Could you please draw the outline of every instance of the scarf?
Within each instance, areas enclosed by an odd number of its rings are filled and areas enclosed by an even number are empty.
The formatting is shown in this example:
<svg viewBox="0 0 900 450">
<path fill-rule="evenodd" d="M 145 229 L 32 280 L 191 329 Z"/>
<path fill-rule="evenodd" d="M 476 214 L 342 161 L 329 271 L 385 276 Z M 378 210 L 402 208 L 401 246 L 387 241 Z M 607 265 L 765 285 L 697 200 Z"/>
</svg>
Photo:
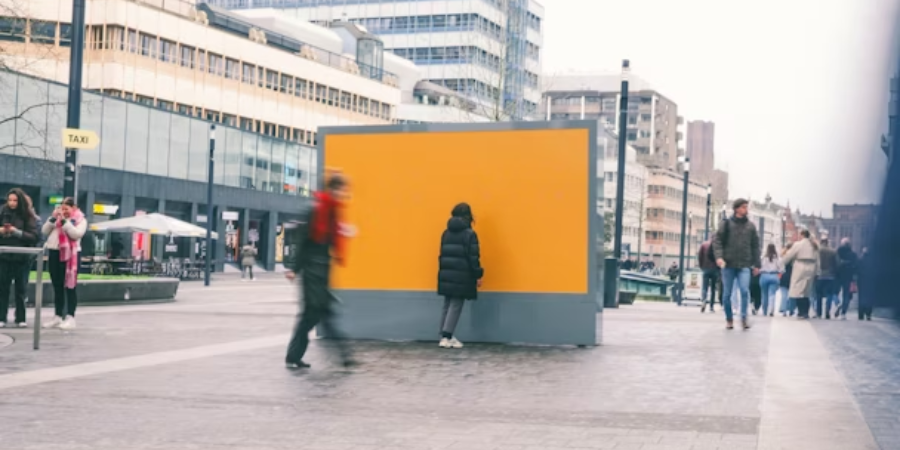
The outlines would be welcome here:
<svg viewBox="0 0 900 450">
<path fill-rule="evenodd" d="M 341 265 L 344 259 L 344 244 L 345 238 L 341 232 L 340 227 L 340 211 L 343 206 L 342 202 L 336 199 L 326 192 L 317 192 L 315 195 L 317 202 L 310 229 L 310 239 L 314 242 L 320 244 L 331 244 L 333 255 Z"/>
<path fill-rule="evenodd" d="M 78 258 L 77 249 L 77 241 L 71 240 L 64 230 L 62 220 L 57 220 L 55 224 L 58 234 L 60 261 L 65 263 L 65 278 L 64 285 L 66 289 L 75 289 L 77 284 Z M 68 220 L 75 226 L 84 219 L 83 215 L 79 210 L 75 209 Z"/>
</svg>

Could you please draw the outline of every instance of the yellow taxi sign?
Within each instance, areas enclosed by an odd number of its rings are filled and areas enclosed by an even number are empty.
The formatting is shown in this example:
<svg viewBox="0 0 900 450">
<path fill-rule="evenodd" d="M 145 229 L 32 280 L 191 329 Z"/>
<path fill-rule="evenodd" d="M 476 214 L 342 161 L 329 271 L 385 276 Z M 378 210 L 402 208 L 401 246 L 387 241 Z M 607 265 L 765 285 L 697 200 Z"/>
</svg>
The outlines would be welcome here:
<svg viewBox="0 0 900 450">
<path fill-rule="evenodd" d="M 66 128 L 62 130 L 62 147 L 69 149 L 80 149 L 87 150 L 94 149 L 100 144 L 100 138 L 94 131 L 88 130 Z"/>
</svg>

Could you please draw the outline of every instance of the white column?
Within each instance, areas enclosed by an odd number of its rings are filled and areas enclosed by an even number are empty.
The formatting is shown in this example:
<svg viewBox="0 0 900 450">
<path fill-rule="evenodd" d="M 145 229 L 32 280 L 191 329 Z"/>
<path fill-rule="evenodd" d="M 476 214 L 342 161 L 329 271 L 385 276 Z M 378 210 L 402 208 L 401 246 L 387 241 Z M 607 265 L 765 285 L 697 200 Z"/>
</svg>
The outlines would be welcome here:
<svg viewBox="0 0 900 450">
<path fill-rule="evenodd" d="M 586 100 L 585 96 L 582 96 L 581 99 L 580 104 L 581 102 L 580 109 L 580 119 L 584 120 L 585 118 L 585 104 Z"/>
</svg>

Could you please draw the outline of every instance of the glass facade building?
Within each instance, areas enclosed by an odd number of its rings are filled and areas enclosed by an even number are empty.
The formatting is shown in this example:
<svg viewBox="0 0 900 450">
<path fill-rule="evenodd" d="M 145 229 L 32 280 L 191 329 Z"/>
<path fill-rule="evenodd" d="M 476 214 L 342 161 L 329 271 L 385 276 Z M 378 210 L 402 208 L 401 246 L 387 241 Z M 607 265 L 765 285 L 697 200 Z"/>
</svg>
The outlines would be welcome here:
<svg viewBox="0 0 900 450">
<path fill-rule="evenodd" d="M 97 93 L 84 92 L 81 113 L 81 128 L 94 131 L 101 137 L 98 149 L 79 151 L 79 165 L 206 183 L 207 179 L 210 121 Z M 217 123 L 214 183 L 219 185 L 289 195 L 307 196 L 316 186 L 317 165 L 315 148 Z M 12 72 L 0 70 L 0 153 L 59 162 L 65 160 L 60 133 L 66 124 L 67 86 Z"/>
</svg>

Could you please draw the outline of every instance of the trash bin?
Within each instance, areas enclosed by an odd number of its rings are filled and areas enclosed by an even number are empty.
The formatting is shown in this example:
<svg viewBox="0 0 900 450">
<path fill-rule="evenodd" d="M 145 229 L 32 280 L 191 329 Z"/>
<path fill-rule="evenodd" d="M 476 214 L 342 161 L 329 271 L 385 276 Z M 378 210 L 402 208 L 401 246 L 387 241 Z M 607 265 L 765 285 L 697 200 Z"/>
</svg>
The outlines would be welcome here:
<svg viewBox="0 0 900 450">
<path fill-rule="evenodd" d="M 604 308 L 617 308 L 619 304 L 618 291 L 619 281 L 618 260 L 614 258 L 605 258 L 604 263 L 603 282 L 604 286 L 603 287 L 604 299 L 603 304 Z"/>
</svg>

